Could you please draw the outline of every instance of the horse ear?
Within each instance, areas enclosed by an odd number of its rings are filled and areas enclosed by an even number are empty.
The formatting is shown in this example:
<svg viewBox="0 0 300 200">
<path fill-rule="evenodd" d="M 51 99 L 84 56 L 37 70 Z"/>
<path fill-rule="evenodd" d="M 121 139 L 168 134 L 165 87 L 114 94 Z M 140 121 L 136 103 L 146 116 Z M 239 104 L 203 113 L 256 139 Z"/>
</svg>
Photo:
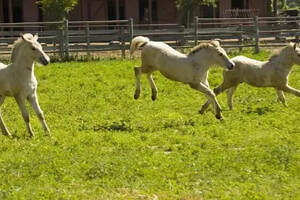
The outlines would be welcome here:
<svg viewBox="0 0 300 200">
<path fill-rule="evenodd" d="M 23 33 L 18 34 L 20 35 L 20 37 L 24 40 L 26 40 Z"/>
<path fill-rule="evenodd" d="M 29 39 L 24 36 L 26 35 L 21 33 L 20 35 L 23 40 L 27 42 L 30 42 Z"/>
<path fill-rule="evenodd" d="M 33 39 L 36 41 L 38 40 L 38 33 L 35 34 Z"/>
<path fill-rule="evenodd" d="M 293 46 L 294 49 L 298 48 L 297 47 L 297 43 L 294 43 Z"/>
<path fill-rule="evenodd" d="M 216 47 L 219 47 L 220 45 L 220 44 L 219 40 L 212 40 L 211 43 L 213 45 Z"/>
</svg>

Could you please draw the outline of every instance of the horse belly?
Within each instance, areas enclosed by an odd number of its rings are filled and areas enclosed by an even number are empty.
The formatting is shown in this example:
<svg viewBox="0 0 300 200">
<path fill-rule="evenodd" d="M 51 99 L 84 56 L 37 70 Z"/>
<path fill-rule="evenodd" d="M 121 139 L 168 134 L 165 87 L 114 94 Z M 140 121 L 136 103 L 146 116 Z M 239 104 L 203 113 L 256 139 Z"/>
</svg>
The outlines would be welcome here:
<svg viewBox="0 0 300 200">
<path fill-rule="evenodd" d="M 189 83 L 193 81 L 193 77 L 192 76 L 189 72 L 184 70 L 185 69 L 180 69 L 182 70 L 169 70 L 171 71 L 164 70 L 160 70 L 161 74 L 165 76 L 167 78 L 171 80 L 185 83 Z"/>
<path fill-rule="evenodd" d="M 0 97 L 1 95 L 6 96 L 13 96 L 14 95 L 12 91 L 8 88 L 6 87 L 2 87 L 0 90 Z"/>
<path fill-rule="evenodd" d="M 247 83 L 250 85 L 257 87 L 265 87 L 270 86 L 271 82 L 270 78 L 269 77 L 265 75 L 261 75 L 251 74 L 251 76 L 248 76 L 245 81 Z"/>
</svg>

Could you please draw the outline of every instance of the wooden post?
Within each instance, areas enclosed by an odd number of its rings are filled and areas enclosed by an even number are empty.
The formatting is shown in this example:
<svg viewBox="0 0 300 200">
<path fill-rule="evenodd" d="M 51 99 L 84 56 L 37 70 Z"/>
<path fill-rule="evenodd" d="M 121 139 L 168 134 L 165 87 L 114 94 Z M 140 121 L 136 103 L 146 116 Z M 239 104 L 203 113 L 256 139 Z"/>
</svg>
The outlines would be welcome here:
<svg viewBox="0 0 300 200">
<path fill-rule="evenodd" d="M 69 24 L 67 19 L 65 20 L 64 21 L 64 42 L 65 46 L 64 44 L 65 48 L 64 49 L 65 51 L 64 54 L 65 52 L 64 56 L 67 61 L 69 58 L 69 35 L 68 31 L 69 27 L 68 26 Z"/>
<path fill-rule="evenodd" d="M 13 23 L 13 8 L 12 1 L 14 0 L 8 0 L 9 4 L 8 2 L 9 12 L 9 23 Z"/>
<path fill-rule="evenodd" d="M 115 0 L 116 10 L 115 9 L 116 15 L 116 20 L 119 20 L 120 18 L 119 5 L 119 0 Z"/>
<path fill-rule="evenodd" d="M 180 35 L 179 45 L 182 46 L 184 46 L 186 42 L 185 39 L 184 34 Z M 180 25 L 179 27 L 179 31 L 180 33 L 184 33 L 185 29 L 183 25 Z"/>
<path fill-rule="evenodd" d="M 198 44 L 198 16 L 195 16 L 194 19 L 194 46 L 197 46 Z"/>
<path fill-rule="evenodd" d="M 9 9 L 8 7 L 9 11 L 9 23 L 13 23 L 13 8 L 12 1 L 14 0 L 8 0 L 8 5 Z M 13 31 L 13 28 L 11 27 L 8 29 L 11 31 Z"/>
<path fill-rule="evenodd" d="M 299 40 L 299 33 L 300 32 L 296 33 L 295 38 L 295 42 L 297 42 L 298 44 Z M 295 23 L 296 23 L 296 27 L 294 28 L 299 29 L 299 20 L 297 19 Z"/>
<path fill-rule="evenodd" d="M 125 38 L 124 31 L 124 27 L 122 26 L 120 30 L 121 30 L 121 44 L 122 58 L 123 60 L 125 57 L 125 53 L 126 47 Z"/>
<path fill-rule="evenodd" d="M 0 0 L 0 23 L 4 23 L 4 19 L 3 6 L 3 0 Z"/>
<path fill-rule="evenodd" d="M 149 10 L 148 14 L 149 16 L 148 15 L 149 19 L 149 24 L 152 24 L 152 0 L 148 0 L 148 12 Z"/>
<path fill-rule="evenodd" d="M 243 33 L 239 34 L 239 46 L 240 44 L 239 48 L 240 53 L 242 51 L 243 39 Z M 238 30 L 238 31 L 242 31 L 242 24 L 240 24 Z"/>
<path fill-rule="evenodd" d="M 53 46 L 54 56 L 57 57 L 57 55 L 56 48 L 57 48 L 55 39 L 53 39 Z"/>
<path fill-rule="evenodd" d="M 254 18 L 254 22 L 255 36 L 255 53 L 259 53 L 259 27 L 258 20 L 258 16 L 255 16 Z"/>
<path fill-rule="evenodd" d="M 130 18 L 129 23 L 129 35 L 130 45 L 131 43 L 131 42 L 133 38 L 134 34 L 133 19 L 134 18 Z"/>
<path fill-rule="evenodd" d="M 60 29 L 60 34 L 58 40 L 59 38 L 59 43 L 60 57 L 62 61 L 64 58 L 64 51 L 65 53 L 64 47 L 65 43 L 64 45 L 64 30 L 62 29 Z M 62 24 L 64 23 L 62 22 L 61 22 Z"/>
<path fill-rule="evenodd" d="M 86 25 L 86 36 L 87 50 L 87 57 L 90 57 L 90 30 L 88 22 Z"/>
</svg>

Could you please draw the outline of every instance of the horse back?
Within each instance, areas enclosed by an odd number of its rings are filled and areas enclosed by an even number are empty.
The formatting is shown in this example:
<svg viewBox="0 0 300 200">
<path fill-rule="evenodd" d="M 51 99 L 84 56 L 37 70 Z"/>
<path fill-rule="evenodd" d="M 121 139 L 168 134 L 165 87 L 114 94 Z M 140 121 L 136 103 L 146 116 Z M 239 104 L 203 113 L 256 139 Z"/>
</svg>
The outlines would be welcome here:
<svg viewBox="0 0 300 200">
<path fill-rule="evenodd" d="M 264 62 L 253 59 L 243 56 L 237 56 L 232 59 L 232 60 L 235 64 L 235 68 L 230 76 L 234 76 L 234 77 L 239 79 L 239 82 L 245 82 L 253 86 L 260 87 L 265 87 L 270 85 L 271 83 L 271 79 L 272 73 L 270 68 L 266 67 L 267 62 Z"/>
</svg>

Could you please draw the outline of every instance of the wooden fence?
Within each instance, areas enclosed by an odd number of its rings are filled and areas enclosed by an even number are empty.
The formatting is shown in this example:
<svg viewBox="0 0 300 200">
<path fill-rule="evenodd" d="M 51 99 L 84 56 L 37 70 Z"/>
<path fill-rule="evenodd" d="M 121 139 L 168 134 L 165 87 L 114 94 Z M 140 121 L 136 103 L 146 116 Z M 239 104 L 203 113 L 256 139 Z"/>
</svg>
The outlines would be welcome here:
<svg viewBox="0 0 300 200">
<path fill-rule="evenodd" d="M 205 41 L 213 39 L 220 39 L 224 48 L 235 48 L 254 47 L 257 53 L 261 47 L 272 47 L 283 46 L 289 41 L 299 41 L 300 28 L 299 27 L 300 17 L 264 17 L 242 18 L 201 18 L 195 17 L 192 28 L 184 28 L 184 26 L 177 24 L 134 24 L 132 19 L 128 20 L 96 21 L 73 21 L 51 22 L 0 23 L 0 54 L 9 54 L 14 40 L 18 37 L 20 33 L 28 33 L 39 34 L 39 40 L 47 53 L 57 54 L 62 58 L 68 58 L 71 53 L 78 52 L 82 52 L 88 55 L 92 52 L 103 51 L 111 51 L 118 50 L 122 52 L 122 57 L 125 58 L 125 52 L 129 47 L 131 39 L 135 36 L 140 35 L 146 36 L 155 41 L 164 41 L 177 48 L 191 47 L 198 44 L 199 41 Z"/>
<path fill-rule="evenodd" d="M 198 26 L 194 26 L 195 44 L 196 45 L 198 40 L 207 40 L 215 38 L 221 39 L 225 43 L 222 45 L 226 48 L 238 48 L 240 49 L 244 47 L 255 47 L 256 52 L 258 52 L 260 47 L 277 47 L 286 45 L 287 42 L 291 41 L 298 42 L 299 40 L 300 29 L 299 27 L 300 17 L 264 17 L 242 18 L 215 18 L 211 19 L 207 18 L 199 18 L 195 17 L 194 25 L 195 23 Z"/>
</svg>

